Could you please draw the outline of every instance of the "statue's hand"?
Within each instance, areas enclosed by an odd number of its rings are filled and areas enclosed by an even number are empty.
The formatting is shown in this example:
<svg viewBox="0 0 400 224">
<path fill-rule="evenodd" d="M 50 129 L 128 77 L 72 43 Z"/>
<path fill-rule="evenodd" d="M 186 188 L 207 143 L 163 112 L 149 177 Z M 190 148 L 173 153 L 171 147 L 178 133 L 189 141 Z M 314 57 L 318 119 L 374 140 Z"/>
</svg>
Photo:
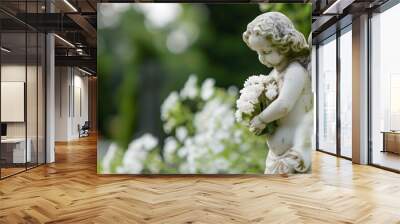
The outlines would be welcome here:
<svg viewBox="0 0 400 224">
<path fill-rule="evenodd" d="M 250 126 L 249 130 L 257 135 L 261 134 L 261 132 L 265 129 L 266 125 L 266 123 L 265 123 L 261 120 L 259 116 L 255 116 L 250 122 Z"/>
</svg>

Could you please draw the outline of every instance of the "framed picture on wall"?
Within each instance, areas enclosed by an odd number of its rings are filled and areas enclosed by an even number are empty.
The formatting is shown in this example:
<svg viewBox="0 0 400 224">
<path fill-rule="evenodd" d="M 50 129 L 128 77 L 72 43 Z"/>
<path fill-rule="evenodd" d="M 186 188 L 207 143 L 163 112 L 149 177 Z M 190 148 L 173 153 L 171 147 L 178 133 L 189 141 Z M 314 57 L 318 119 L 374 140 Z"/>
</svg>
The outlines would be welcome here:
<svg viewBox="0 0 400 224">
<path fill-rule="evenodd" d="M 25 106 L 25 82 L 10 82 L 2 81 L 1 84 L 1 122 L 24 122 Z"/>
</svg>

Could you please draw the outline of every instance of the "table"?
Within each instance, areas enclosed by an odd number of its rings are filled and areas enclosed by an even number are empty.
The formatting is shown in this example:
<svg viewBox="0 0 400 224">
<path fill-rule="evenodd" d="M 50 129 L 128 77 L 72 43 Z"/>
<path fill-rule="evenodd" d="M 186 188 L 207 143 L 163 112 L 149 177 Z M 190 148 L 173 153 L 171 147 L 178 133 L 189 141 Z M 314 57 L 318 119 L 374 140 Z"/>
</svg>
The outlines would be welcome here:
<svg viewBox="0 0 400 224">
<path fill-rule="evenodd" d="M 393 153 L 400 154 L 400 131 L 384 131 L 380 132 L 383 134 L 383 148 L 382 152 L 389 152 Z"/>
<path fill-rule="evenodd" d="M 15 164 L 22 163 L 31 162 L 31 156 L 32 158 L 31 149 L 32 142 L 30 138 L 24 139 L 26 138 L 4 138 L 6 139 L 1 139 L 2 150 L 1 154 L 2 158 L 5 158 L 6 162 L 11 163 L 17 163 Z M 25 152 L 25 146 L 26 142 L 28 143 L 26 149 L 26 155 Z M 12 148 L 9 147 L 11 146 Z"/>
</svg>

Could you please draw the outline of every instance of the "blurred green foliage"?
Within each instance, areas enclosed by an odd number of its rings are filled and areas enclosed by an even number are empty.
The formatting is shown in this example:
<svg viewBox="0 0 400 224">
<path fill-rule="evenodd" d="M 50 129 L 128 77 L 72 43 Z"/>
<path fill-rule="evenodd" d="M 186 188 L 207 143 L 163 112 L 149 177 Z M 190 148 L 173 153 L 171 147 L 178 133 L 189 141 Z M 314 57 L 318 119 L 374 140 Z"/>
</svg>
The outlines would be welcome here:
<svg viewBox="0 0 400 224">
<path fill-rule="evenodd" d="M 131 6 L 136 4 L 126 5 L 127 9 L 107 17 L 99 13 L 98 42 L 98 100 L 99 129 L 101 137 L 118 143 L 121 147 L 126 148 L 138 130 L 141 117 L 140 108 L 144 100 L 148 104 L 154 104 L 154 108 L 160 108 L 161 101 L 173 90 L 181 88 L 189 75 L 195 73 L 201 81 L 210 76 L 216 80 L 216 86 L 223 87 L 235 86 L 241 87 L 248 76 L 259 74 L 269 74 L 269 69 L 259 63 L 256 53 L 250 50 L 242 40 L 242 34 L 245 30 L 248 23 L 261 13 L 268 11 L 278 11 L 282 12 L 292 19 L 296 26 L 307 38 L 311 28 L 311 4 L 278 4 L 209 4 L 181 4 L 182 10 L 178 18 L 163 27 L 155 28 L 149 27 L 144 13 Z M 166 44 L 169 34 L 183 26 L 192 27 L 198 34 L 196 40 L 188 46 L 186 50 L 181 53 L 171 53 Z M 141 98 L 145 92 L 149 93 L 155 92 L 151 98 Z M 161 121 L 159 125 L 161 131 Z"/>
</svg>

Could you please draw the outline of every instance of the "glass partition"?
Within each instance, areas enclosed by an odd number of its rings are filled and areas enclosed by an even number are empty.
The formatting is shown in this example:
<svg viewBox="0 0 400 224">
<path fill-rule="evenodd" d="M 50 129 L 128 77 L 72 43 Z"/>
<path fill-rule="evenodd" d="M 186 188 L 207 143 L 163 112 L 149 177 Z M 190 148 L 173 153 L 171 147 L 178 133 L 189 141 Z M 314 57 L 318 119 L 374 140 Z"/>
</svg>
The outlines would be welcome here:
<svg viewBox="0 0 400 224">
<path fill-rule="evenodd" d="M 1 37 L 2 54 L 1 61 L 1 124 L 2 128 L 1 147 L 2 168 L 1 173 L 2 177 L 6 177 L 22 171 L 26 170 L 26 162 L 31 162 L 31 151 L 27 150 L 26 132 L 27 134 L 26 117 L 26 82 L 27 68 L 26 63 L 27 59 L 26 36 L 26 32 L 2 32 Z"/>
<path fill-rule="evenodd" d="M 0 148 L 0 177 L 1 179 L 37 166 L 37 165 L 45 163 L 45 86 L 45 65 L 46 55 L 45 48 L 46 40 L 44 34 L 32 27 L 22 22 L 17 20 L 10 15 L 0 12 L 0 45 L 1 49 L 0 66 L 0 90 L 1 95 L 0 100 L 1 141 Z M 30 1 L 27 6 L 27 1 L 18 1 L 17 13 L 37 13 L 43 11 L 44 1 Z M 0 6 L 5 6 L 6 2 L 1 2 Z"/>
</svg>

